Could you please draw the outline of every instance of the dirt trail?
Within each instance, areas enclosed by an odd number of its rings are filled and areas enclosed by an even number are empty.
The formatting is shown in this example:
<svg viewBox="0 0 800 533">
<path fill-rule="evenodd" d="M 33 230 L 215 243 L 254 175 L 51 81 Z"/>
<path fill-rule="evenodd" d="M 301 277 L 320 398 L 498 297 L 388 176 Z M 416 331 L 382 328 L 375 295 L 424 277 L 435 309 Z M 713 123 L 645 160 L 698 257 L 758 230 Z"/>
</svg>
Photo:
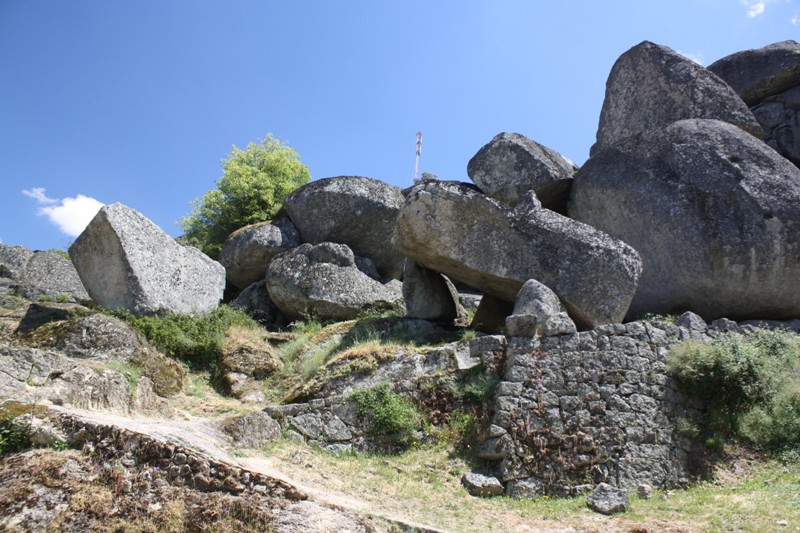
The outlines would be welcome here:
<svg viewBox="0 0 800 533">
<path fill-rule="evenodd" d="M 309 495 L 310 499 L 321 504 L 345 509 L 363 515 L 376 516 L 388 521 L 411 527 L 423 532 L 440 533 L 448 533 L 443 530 L 415 522 L 405 517 L 388 515 L 383 509 L 377 508 L 370 502 L 346 495 L 327 491 L 318 486 L 308 486 L 293 478 L 277 466 L 272 458 L 263 456 L 245 457 L 236 457 L 231 455 L 229 438 L 222 433 L 213 419 L 184 415 L 182 419 L 131 418 L 113 413 L 57 408 L 58 411 L 72 414 L 92 423 L 116 426 L 164 441 L 172 442 L 203 453 L 217 460 L 268 476 L 290 484 Z"/>
</svg>

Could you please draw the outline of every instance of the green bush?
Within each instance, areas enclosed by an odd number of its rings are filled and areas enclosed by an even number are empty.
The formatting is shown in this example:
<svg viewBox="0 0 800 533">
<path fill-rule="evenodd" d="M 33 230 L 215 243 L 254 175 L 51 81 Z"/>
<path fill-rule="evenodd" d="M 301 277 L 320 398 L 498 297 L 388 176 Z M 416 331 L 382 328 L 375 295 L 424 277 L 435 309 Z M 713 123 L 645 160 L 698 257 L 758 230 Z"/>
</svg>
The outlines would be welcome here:
<svg viewBox="0 0 800 533">
<path fill-rule="evenodd" d="M 295 189 L 309 182 L 310 176 L 306 166 L 302 164 L 297 153 L 286 144 L 270 135 L 256 143 L 249 143 L 244 151 L 235 147 L 223 162 L 223 175 L 216 183 L 217 188 L 207 192 L 204 196 L 195 202 L 193 212 L 181 221 L 187 243 L 199 248 L 214 259 L 218 257 L 223 242 L 233 231 L 248 225 L 269 220 L 278 212 L 287 196 Z"/>
<path fill-rule="evenodd" d="M 744 437 L 760 447 L 777 451 L 800 447 L 800 382 L 798 337 L 777 331 L 758 330 L 747 335 L 728 335 L 709 345 L 687 340 L 671 349 L 668 359 L 668 371 L 683 392 L 702 401 L 705 407 L 704 417 L 700 422 L 700 436 L 710 440 L 719 441 L 725 437 Z"/>
<path fill-rule="evenodd" d="M 27 425 L 16 422 L 10 419 L 0 419 L 0 457 L 26 450 L 32 447 L 30 435 L 30 429 Z"/>
<path fill-rule="evenodd" d="M 369 390 L 359 390 L 352 393 L 350 398 L 357 406 L 358 414 L 365 418 L 369 434 L 382 440 L 385 444 L 399 446 L 406 446 L 412 443 L 421 424 L 422 419 L 418 410 L 410 400 L 392 391 L 388 385 L 383 384 Z"/>
<path fill-rule="evenodd" d="M 136 316 L 120 311 L 114 311 L 115 315 L 125 320 L 141 333 L 161 351 L 167 355 L 186 361 L 190 366 L 200 369 L 215 369 L 225 340 L 225 334 L 231 326 L 240 326 L 250 328 L 259 328 L 258 324 L 244 312 L 223 305 L 203 316 L 197 317 L 183 314 Z"/>
</svg>

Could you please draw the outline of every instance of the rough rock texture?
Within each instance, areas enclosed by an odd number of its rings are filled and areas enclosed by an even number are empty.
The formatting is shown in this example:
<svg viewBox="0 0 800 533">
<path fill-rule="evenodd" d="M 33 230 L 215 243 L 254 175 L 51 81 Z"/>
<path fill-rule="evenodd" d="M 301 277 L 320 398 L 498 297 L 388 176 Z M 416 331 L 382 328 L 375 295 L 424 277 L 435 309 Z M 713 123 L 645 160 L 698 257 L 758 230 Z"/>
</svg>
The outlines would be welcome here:
<svg viewBox="0 0 800 533">
<path fill-rule="evenodd" d="M 124 375 L 109 369 L 102 370 L 87 366 L 78 361 L 53 352 L 30 348 L 17 348 L 5 347 L 0 352 L 0 397 L 56 405 L 68 405 L 79 409 L 94 410 L 100 409 L 125 413 L 136 411 L 170 417 L 175 412 L 166 400 L 153 394 L 152 381 L 145 377 L 141 377 L 134 392 Z"/>
<path fill-rule="evenodd" d="M 407 316 L 427 320 L 456 322 L 466 326 L 467 313 L 461 304 L 459 294 L 455 287 L 446 276 L 422 267 L 408 258 L 405 262 L 403 278 L 403 296 L 407 311 Z"/>
<path fill-rule="evenodd" d="M 306 244 L 277 256 L 269 265 L 266 278 L 267 288 L 273 302 L 290 320 L 310 315 L 324 319 L 346 320 L 370 309 L 403 309 L 401 284 L 396 281 L 384 284 L 363 272 L 351 249 L 346 245 L 327 242 L 315 245 Z"/>
<path fill-rule="evenodd" d="M 281 426 L 266 413 L 258 411 L 232 417 L 226 420 L 223 425 L 223 431 L 231 437 L 236 447 L 243 448 L 258 448 L 281 437 Z"/>
<path fill-rule="evenodd" d="M 513 303 L 501 298 L 488 294 L 482 297 L 475 312 L 469 327 L 476 330 L 487 333 L 500 333 L 505 326 L 507 317 L 513 312 Z"/>
<path fill-rule="evenodd" d="M 284 208 L 300 232 L 303 242 L 313 244 L 332 242 L 348 245 L 357 256 L 371 258 L 383 278 L 401 279 L 404 259 L 390 244 L 396 218 L 403 203 L 403 196 L 400 189 L 378 180 L 362 177 L 342 176 L 317 180 L 296 190 L 285 200 Z"/>
<path fill-rule="evenodd" d="M 765 132 L 764 139 L 766 143 L 800 168 L 800 84 L 783 92 L 765 99 L 753 107 L 753 113 L 762 126 Z"/>
<path fill-rule="evenodd" d="M 9 291 L 22 295 L 28 299 L 35 300 L 41 297 L 64 299 L 73 302 L 90 300 L 89 296 L 80 279 L 72 263 L 58 252 L 32 251 L 22 246 L 11 246 L 0 244 L 0 278 L 6 278 L 2 285 L 7 286 Z"/>
<path fill-rule="evenodd" d="M 264 222 L 246 226 L 232 233 L 225 241 L 220 252 L 219 261 L 226 269 L 227 280 L 240 289 L 246 289 L 250 284 L 264 279 L 266 268 L 272 258 L 279 253 L 301 245 L 300 234 L 290 219 L 283 217 L 270 222 Z"/>
<path fill-rule="evenodd" d="M 792 87 L 800 85 L 800 44 L 792 40 L 787 40 L 756 49 L 741 51 L 725 57 L 709 65 L 707 69 L 717 75 L 735 90 L 747 105 L 753 106 L 768 97 L 776 95 Z"/>
<path fill-rule="evenodd" d="M 606 94 L 601 113 L 596 143 L 591 150 L 592 155 L 602 148 L 645 131 L 662 127 L 681 119 L 700 118 L 718 119 L 735 125 L 761 139 L 762 129 L 751 112 L 735 91 L 718 77 L 701 66 L 666 47 L 644 41 L 624 53 L 613 66 L 606 85 Z"/>
<path fill-rule="evenodd" d="M 26 340 L 34 346 L 45 348 L 56 348 L 71 357 L 102 359 L 118 358 L 129 359 L 156 352 L 154 348 L 145 340 L 143 336 L 122 320 L 100 313 L 43 324 L 26 335 Z"/>
<path fill-rule="evenodd" d="M 505 369 L 495 393 L 492 424 L 495 429 L 487 440 L 494 453 L 483 457 L 500 461 L 501 481 L 523 480 L 540 481 L 547 494 L 575 494 L 576 487 L 587 483 L 612 482 L 619 487 L 633 487 L 642 482 L 658 487 L 673 487 L 692 470 L 693 444 L 675 431 L 677 418 L 695 420 L 700 412 L 679 393 L 666 372 L 666 359 L 669 348 L 684 338 L 708 342 L 710 333 L 707 329 L 693 331 L 653 321 L 601 326 L 591 331 L 562 336 L 512 339 L 507 349 Z"/>
<path fill-rule="evenodd" d="M 398 218 L 393 242 L 396 248 L 418 263 L 508 302 L 513 302 L 523 283 L 529 279 L 536 279 L 550 287 L 560 298 L 573 318 L 588 326 L 620 321 L 625 314 L 638 282 L 641 266 L 637 252 L 627 245 L 587 225 L 579 223 L 536 205 L 535 201 L 522 202 L 512 211 L 463 183 L 425 182 L 413 188 Z"/>
<path fill-rule="evenodd" d="M 463 475 L 461 479 L 461 483 L 472 496 L 496 496 L 504 493 L 504 487 L 497 478 L 470 472 Z"/>
<path fill-rule="evenodd" d="M 628 511 L 629 501 L 627 492 L 623 489 L 618 489 L 606 483 L 600 483 L 595 489 L 587 498 L 587 505 L 593 510 L 601 514 L 610 515 Z"/>
<path fill-rule="evenodd" d="M 505 323 L 509 335 L 514 336 L 530 337 L 545 334 L 545 330 L 552 334 L 556 326 L 565 333 L 574 333 L 576 329 L 574 323 L 570 326 L 571 321 L 559 299 L 548 287 L 535 280 L 526 280 L 519 292 L 511 315 L 506 318 Z"/>
<path fill-rule="evenodd" d="M 233 302 L 228 303 L 230 307 L 243 310 L 260 323 L 267 326 L 282 325 L 285 321 L 281 313 L 271 300 L 266 284 L 266 280 L 262 280 L 251 284 L 240 293 Z"/>
<path fill-rule="evenodd" d="M 478 151 L 468 163 L 467 172 L 471 180 L 488 196 L 513 207 L 530 191 L 534 191 L 544 207 L 563 213 L 566 206 L 573 174 L 577 169 L 574 164 L 556 152 L 518 133 L 500 133 Z"/>
<path fill-rule="evenodd" d="M 800 312 L 800 238 L 800 170 L 757 139 L 724 122 L 711 120 L 687 120 L 628 139 L 593 156 L 575 177 L 570 207 L 571 216 L 630 244 L 641 256 L 645 268 L 628 315 L 635 318 L 646 313 L 666 314 L 689 309 L 708 320 L 724 316 L 735 318 L 796 318 Z"/>
<path fill-rule="evenodd" d="M 216 308 L 222 298 L 225 285 L 225 268 L 195 248 L 182 246 L 140 213 L 119 203 L 115 203 L 102 208 L 72 245 L 69 251 L 80 277 L 93 300 L 99 304 L 113 309 L 122 308 L 136 314 L 169 313 L 204 313 Z"/>
</svg>

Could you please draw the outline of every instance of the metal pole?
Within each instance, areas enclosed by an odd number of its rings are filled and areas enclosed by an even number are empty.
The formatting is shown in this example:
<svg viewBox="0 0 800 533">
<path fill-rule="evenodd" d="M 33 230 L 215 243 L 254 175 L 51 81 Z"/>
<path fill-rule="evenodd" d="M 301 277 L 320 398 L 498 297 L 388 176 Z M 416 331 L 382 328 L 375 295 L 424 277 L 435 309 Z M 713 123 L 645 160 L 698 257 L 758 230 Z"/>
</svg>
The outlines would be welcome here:
<svg viewBox="0 0 800 533">
<path fill-rule="evenodd" d="M 422 136 L 421 130 L 416 133 L 416 157 L 414 177 L 413 183 L 417 184 L 418 180 L 419 164 L 421 152 Z"/>
</svg>

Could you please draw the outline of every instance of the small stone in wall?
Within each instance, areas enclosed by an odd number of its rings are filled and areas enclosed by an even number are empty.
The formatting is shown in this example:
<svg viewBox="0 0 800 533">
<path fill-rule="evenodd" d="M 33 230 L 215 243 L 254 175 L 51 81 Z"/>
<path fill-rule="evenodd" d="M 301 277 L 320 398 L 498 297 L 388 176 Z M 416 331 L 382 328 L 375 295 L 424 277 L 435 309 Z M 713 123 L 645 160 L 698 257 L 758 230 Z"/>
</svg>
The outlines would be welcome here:
<svg viewBox="0 0 800 533">
<path fill-rule="evenodd" d="M 595 489 L 587 498 L 587 505 L 594 511 L 602 514 L 609 515 L 627 511 L 629 506 L 629 500 L 627 492 L 623 489 L 616 488 L 606 483 L 600 483 Z"/>
</svg>

